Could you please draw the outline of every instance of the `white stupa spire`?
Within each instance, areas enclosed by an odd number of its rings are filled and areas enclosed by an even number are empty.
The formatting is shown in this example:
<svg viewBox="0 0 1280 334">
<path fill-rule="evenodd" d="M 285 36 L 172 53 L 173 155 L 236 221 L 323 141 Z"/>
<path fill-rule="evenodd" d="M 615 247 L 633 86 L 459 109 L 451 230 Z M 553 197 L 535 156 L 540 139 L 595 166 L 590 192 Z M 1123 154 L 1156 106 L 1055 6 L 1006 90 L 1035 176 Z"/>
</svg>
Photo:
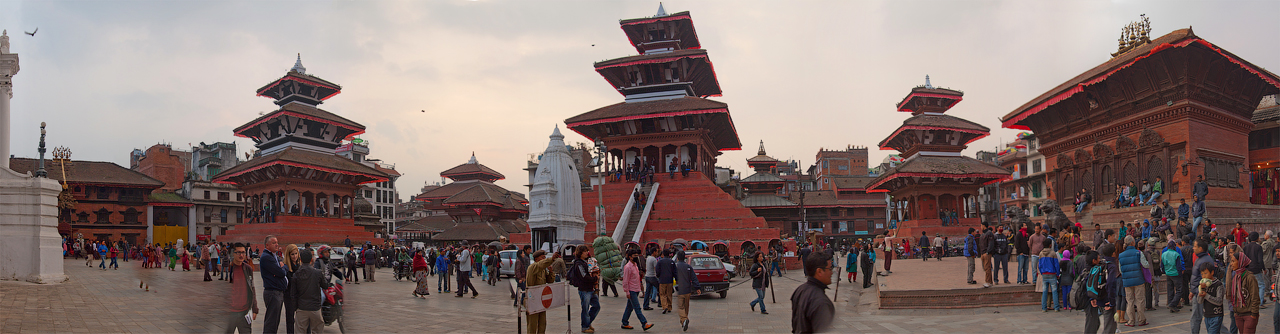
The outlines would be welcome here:
<svg viewBox="0 0 1280 334">
<path fill-rule="evenodd" d="M 668 16 L 668 15 L 664 8 L 662 3 L 660 1 L 660 4 L 657 12 L 655 16 L 656 17 L 663 17 Z"/>
<path fill-rule="evenodd" d="M 554 129 L 552 134 L 551 134 L 550 138 L 554 140 L 563 140 L 564 136 L 562 135 L 558 129 L 558 124 Z"/>
<path fill-rule="evenodd" d="M 474 151 L 473 151 L 470 159 L 468 162 L 468 164 L 476 164 L 478 163 L 476 158 L 475 155 Z"/>
<path fill-rule="evenodd" d="M 925 88 L 930 89 L 934 88 L 933 87 L 930 82 L 930 78 L 929 75 L 926 75 L 926 79 Z"/>
<path fill-rule="evenodd" d="M 294 65 L 290 70 L 290 71 L 297 72 L 301 74 L 305 74 L 306 68 L 302 65 L 300 57 L 300 53 L 298 53 L 296 61 Z"/>
</svg>

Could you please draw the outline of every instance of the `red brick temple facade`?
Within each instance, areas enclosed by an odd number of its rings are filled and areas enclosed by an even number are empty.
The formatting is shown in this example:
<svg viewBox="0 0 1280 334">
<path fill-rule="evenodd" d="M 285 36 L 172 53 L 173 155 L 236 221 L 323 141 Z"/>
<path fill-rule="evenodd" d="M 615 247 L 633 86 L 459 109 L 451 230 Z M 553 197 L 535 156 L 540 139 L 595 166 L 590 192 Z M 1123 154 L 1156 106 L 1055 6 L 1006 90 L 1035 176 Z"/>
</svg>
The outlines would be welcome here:
<svg viewBox="0 0 1280 334">
<path fill-rule="evenodd" d="M 1104 228 L 1115 228 L 1115 222 L 1146 218 L 1149 207 L 1110 208 L 1118 184 L 1163 178 L 1164 198 L 1174 207 L 1182 199 L 1192 202 L 1193 185 L 1201 175 L 1209 187 L 1206 216 L 1217 224 L 1243 222 L 1246 229 L 1258 231 L 1280 227 L 1280 207 L 1250 204 L 1250 160 L 1249 133 L 1256 127 L 1250 120 L 1264 96 L 1280 92 L 1280 77 L 1198 37 L 1188 27 L 1151 40 L 1144 29 L 1132 40 L 1125 40 L 1113 58 L 1073 78 L 1031 100 L 1001 118 L 1004 127 L 1034 131 L 1040 140 L 1039 151 L 1045 155 L 1050 198 L 1067 208 L 1075 192 L 1082 188 L 1093 193 L 1095 201 L 1083 214 L 1069 216 L 1087 226 L 1100 222 Z"/>
<path fill-rule="evenodd" d="M 989 134 L 989 128 L 945 113 L 964 98 L 961 91 L 932 87 L 926 77 L 926 85 L 914 88 L 898 105 L 898 112 L 911 112 L 911 116 L 878 146 L 883 150 L 898 150 L 905 161 L 888 170 L 872 181 L 867 187 L 871 192 L 887 192 L 896 201 L 904 204 L 904 219 L 897 224 L 896 232 L 887 232 L 888 236 L 917 237 L 924 231 L 931 236 L 940 233 L 946 236 L 963 236 L 970 227 L 976 228 L 982 225 L 976 206 L 976 196 L 983 185 L 1007 179 L 1011 172 L 998 166 L 961 155 L 968 144 Z M 949 212 L 955 212 L 955 220 L 950 220 Z M 945 226 L 943 214 L 948 214 Z"/>
<path fill-rule="evenodd" d="M 339 93 L 340 86 L 306 73 L 299 60 L 286 75 L 259 89 L 258 95 L 273 99 L 280 108 L 234 129 L 235 135 L 253 140 L 259 151 L 253 159 L 221 172 L 212 178 L 215 183 L 233 184 L 243 191 L 250 222 L 230 228 L 218 241 L 260 243 L 266 235 L 277 235 L 281 243 L 338 243 L 349 237 L 355 242 L 374 241 L 374 234 L 354 224 L 357 215 L 356 192 L 362 184 L 387 181 L 388 176 L 372 167 L 335 154 L 335 149 L 347 140 L 365 131 L 365 126 L 316 107 L 325 100 Z"/>
<path fill-rule="evenodd" d="M 660 10 L 657 16 L 620 21 L 622 29 L 639 54 L 595 63 L 595 69 L 625 98 L 624 102 L 607 106 L 569 118 L 565 122 L 569 128 L 594 141 L 602 141 L 608 149 L 606 165 L 609 170 L 622 171 L 629 167 L 649 167 L 657 171 L 658 190 L 654 194 L 651 186 L 640 189 L 654 195 L 652 208 L 644 221 L 638 210 L 628 217 L 625 238 L 619 242 L 684 239 L 706 241 L 725 240 L 736 254 L 742 242 L 749 241 L 760 246 L 779 237 L 779 229 L 768 227 L 764 221 L 715 184 L 715 162 L 721 151 L 740 150 L 741 144 L 726 104 L 706 98 L 721 95 L 721 90 L 706 50 L 701 48 L 689 12 L 668 14 Z M 605 227 L 606 235 L 612 235 L 637 183 L 625 181 L 618 183 L 611 183 L 582 194 L 587 230 L 584 240 L 593 240 L 598 222 L 595 216 L 598 191 L 604 191 Z M 687 178 L 676 173 L 674 178 L 668 177 L 668 167 L 673 163 L 688 165 L 691 171 Z"/>
</svg>

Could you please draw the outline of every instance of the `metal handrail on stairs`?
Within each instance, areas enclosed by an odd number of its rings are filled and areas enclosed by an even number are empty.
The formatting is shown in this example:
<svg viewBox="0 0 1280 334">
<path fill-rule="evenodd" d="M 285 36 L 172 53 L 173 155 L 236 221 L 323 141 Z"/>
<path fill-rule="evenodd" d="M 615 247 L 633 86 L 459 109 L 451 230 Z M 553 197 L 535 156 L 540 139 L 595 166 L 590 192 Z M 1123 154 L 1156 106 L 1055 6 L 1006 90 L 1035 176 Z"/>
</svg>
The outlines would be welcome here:
<svg viewBox="0 0 1280 334">
<path fill-rule="evenodd" d="M 650 195 L 648 197 L 647 202 L 639 222 L 630 241 L 640 242 L 642 231 L 644 231 L 647 220 L 653 207 L 654 200 L 659 187 L 659 183 L 654 183 L 650 191 Z"/>
<path fill-rule="evenodd" d="M 616 242 L 621 238 L 622 238 L 625 232 L 625 228 L 630 218 L 631 210 L 635 203 L 635 197 L 630 194 L 632 194 L 640 189 L 640 184 L 638 183 L 633 187 L 632 192 L 628 192 L 628 201 L 624 207 L 619 220 L 612 235 L 612 239 Z"/>
</svg>

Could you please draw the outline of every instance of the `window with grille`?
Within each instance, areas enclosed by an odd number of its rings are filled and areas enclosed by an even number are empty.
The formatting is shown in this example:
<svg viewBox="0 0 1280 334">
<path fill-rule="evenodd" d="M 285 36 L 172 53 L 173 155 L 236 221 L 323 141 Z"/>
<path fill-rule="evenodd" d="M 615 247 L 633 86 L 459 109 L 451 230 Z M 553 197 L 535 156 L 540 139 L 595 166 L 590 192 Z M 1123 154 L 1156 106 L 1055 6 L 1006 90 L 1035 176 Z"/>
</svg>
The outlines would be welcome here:
<svg viewBox="0 0 1280 334">
<path fill-rule="evenodd" d="M 97 218 L 95 223 L 100 224 L 109 224 L 110 212 L 103 208 L 96 212 L 95 213 Z"/>
</svg>

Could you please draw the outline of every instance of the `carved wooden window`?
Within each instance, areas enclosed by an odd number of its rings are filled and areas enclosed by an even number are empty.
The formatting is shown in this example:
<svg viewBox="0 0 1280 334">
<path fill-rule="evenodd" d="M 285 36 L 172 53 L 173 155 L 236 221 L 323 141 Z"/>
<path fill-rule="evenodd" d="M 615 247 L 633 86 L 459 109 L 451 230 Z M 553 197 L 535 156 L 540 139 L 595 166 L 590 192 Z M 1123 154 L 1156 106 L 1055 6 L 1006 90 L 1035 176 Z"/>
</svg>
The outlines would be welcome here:
<svg viewBox="0 0 1280 334">
<path fill-rule="evenodd" d="M 1132 161 L 1127 161 L 1124 165 L 1122 172 L 1123 172 L 1121 182 L 1122 185 L 1127 185 L 1131 182 L 1134 182 L 1134 185 L 1137 186 L 1137 182 L 1139 178 L 1137 168 Z"/>
<path fill-rule="evenodd" d="M 1153 185 L 1157 176 L 1163 178 L 1164 176 L 1164 168 L 1162 160 L 1157 157 L 1152 157 L 1148 162 L 1148 172 L 1146 177 Z"/>
<path fill-rule="evenodd" d="M 108 188 L 102 187 L 97 187 L 96 195 L 97 199 L 108 199 L 110 193 Z"/>
<path fill-rule="evenodd" d="M 111 212 L 104 208 L 95 212 L 96 218 L 95 224 L 110 224 L 109 218 Z"/>
<path fill-rule="evenodd" d="M 1059 192 L 1059 200 L 1063 200 L 1074 197 L 1073 196 L 1074 191 L 1072 190 L 1074 183 L 1071 174 L 1067 173 L 1063 175 L 1063 180 L 1058 188 Z"/>
<path fill-rule="evenodd" d="M 1112 193 L 1114 190 L 1116 180 L 1115 180 L 1111 166 L 1107 166 L 1103 165 L 1100 176 L 1100 184 L 1101 188 L 1099 192 L 1102 193 Z"/>
<path fill-rule="evenodd" d="M 122 213 L 124 218 L 123 223 L 129 223 L 134 224 L 139 223 L 138 219 L 140 212 L 134 208 L 130 208 L 123 212 Z"/>
<path fill-rule="evenodd" d="M 1242 186 L 1239 182 L 1239 172 L 1243 164 L 1239 162 L 1212 158 L 1205 158 L 1201 158 L 1205 166 L 1205 181 L 1209 186 L 1231 188 L 1241 188 Z"/>
<path fill-rule="evenodd" d="M 89 213 L 84 212 L 81 212 L 77 213 L 78 220 L 75 222 L 80 223 L 89 223 L 88 216 L 89 218 Z"/>
<path fill-rule="evenodd" d="M 1092 174 L 1091 174 L 1089 169 L 1085 169 L 1080 175 L 1080 187 L 1072 190 L 1077 190 L 1081 188 L 1086 189 L 1091 192 L 1094 192 L 1094 179 Z"/>
</svg>

